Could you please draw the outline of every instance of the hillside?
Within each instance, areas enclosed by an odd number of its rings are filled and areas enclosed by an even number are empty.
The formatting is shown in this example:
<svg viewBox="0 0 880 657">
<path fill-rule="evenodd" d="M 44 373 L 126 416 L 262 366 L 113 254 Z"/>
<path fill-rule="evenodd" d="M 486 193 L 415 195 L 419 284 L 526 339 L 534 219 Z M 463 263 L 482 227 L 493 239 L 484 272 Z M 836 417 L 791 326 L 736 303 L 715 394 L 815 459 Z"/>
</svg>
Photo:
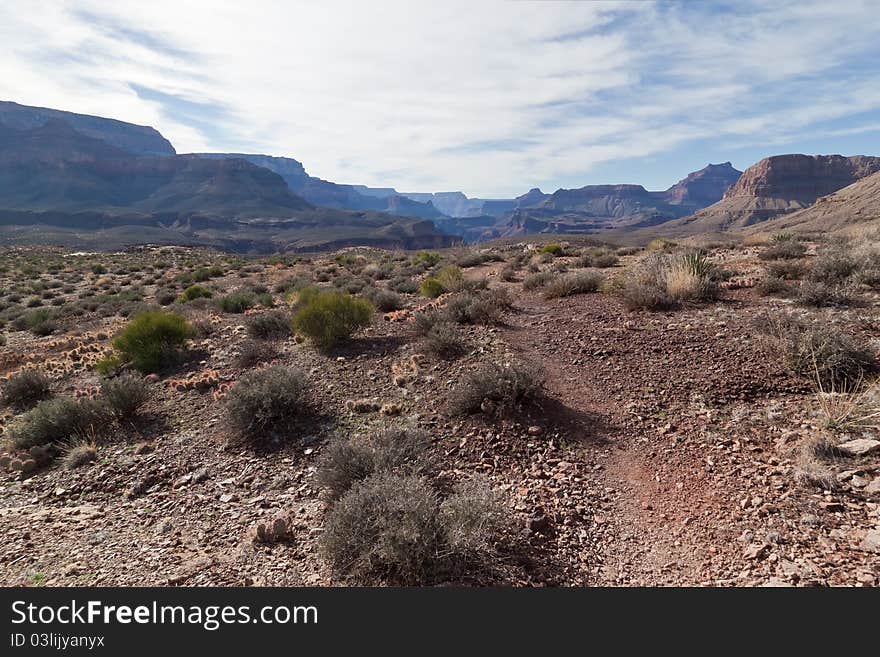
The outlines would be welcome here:
<svg viewBox="0 0 880 657">
<path fill-rule="evenodd" d="M 222 153 L 196 153 L 198 157 L 217 160 L 230 159 L 241 159 L 274 172 L 281 176 L 291 191 L 317 207 L 348 210 L 370 210 L 394 215 L 424 218 L 433 218 L 443 216 L 430 202 L 420 202 L 396 193 L 393 189 L 386 194 L 384 189 L 376 189 L 369 193 L 361 193 L 371 189 L 361 186 L 339 184 L 310 176 L 300 162 L 292 158 L 271 156 L 259 154 Z"/>
<path fill-rule="evenodd" d="M 692 215 L 664 226 L 669 235 L 676 236 L 720 232 L 739 229 L 808 207 L 819 198 L 832 193 L 880 170 L 880 158 L 865 156 L 844 157 L 839 155 L 821 155 L 813 156 L 793 154 L 765 158 L 745 171 L 737 183 L 730 187 L 720 201 Z"/>
<path fill-rule="evenodd" d="M 811 206 L 772 220 L 752 228 L 773 232 L 789 230 L 816 232 L 826 232 L 861 225 L 880 220 L 880 171 L 864 178 L 830 195 L 821 197 Z"/>
<path fill-rule="evenodd" d="M 46 243 L 94 248 L 116 248 L 137 243 L 202 244 L 242 251 L 298 250 L 363 244 L 399 248 L 441 247 L 456 242 L 455 238 L 441 234 L 429 221 L 370 212 L 349 212 L 317 208 L 291 192 L 283 179 L 274 172 L 241 159 L 208 159 L 190 155 L 135 155 L 100 138 L 85 135 L 63 118 L 50 117 L 43 123 L 27 128 L 0 125 L 0 237 L 7 243 Z"/>
<path fill-rule="evenodd" d="M 509 236 L 537 233 L 588 234 L 604 233 L 623 235 L 635 230 L 667 223 L 691 213 L 695 209 L 717 201 L 741 174 L 728 163 L 716 165 L 710 164 L 698 171 L 692 173 L 665 191 L 649 191 L 640 185 L 630 184 L 604 185 L 590 185 L 577 189 L 561 189 L 548 196 L 536 188 L 516 200 L 516 207 L 504 216 L 504 222 L 493 228 L 495 235 Z"/>
</svg>

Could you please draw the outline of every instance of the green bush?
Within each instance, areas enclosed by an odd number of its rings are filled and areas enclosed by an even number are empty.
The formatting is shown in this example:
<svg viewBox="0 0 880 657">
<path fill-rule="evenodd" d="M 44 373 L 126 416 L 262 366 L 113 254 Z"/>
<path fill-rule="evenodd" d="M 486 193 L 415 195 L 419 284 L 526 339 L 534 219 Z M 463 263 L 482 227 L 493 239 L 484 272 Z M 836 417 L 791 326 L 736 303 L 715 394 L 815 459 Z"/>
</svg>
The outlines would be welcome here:
<svg viewBox="0 0 880 657">
<path fill-rule="evenodd" d="M 230 426 L 245 438 L 260 438 L 272 432 L 294 433 L 297 428 L 297 420 L 303 416 L 306 410 L 305 396 L 307 379 L 304 373 L 296 368 L 278 365 L 245 373 L 230 391 L 226 403 L 226 414 Z"/>
<path fill-rule="evenodd" d="M 428 277 L 423 280 L 419 287 L 420 294 L 428 298 L 436 298 L 445 293 L 445 288 L 435 277 Z"/>
<path fill-rule="evenodd" d="M 253 306 L 255 302 L 254 295 L 244 292 L 236 292 L 223 297 L 218 300 L 218 306 L 224 312 L 238 314 L 242 313 Z"/>
<path fill-rule="evenodd" d="M 441 259 L 441 255 L 439 253 L 431 251 L 419 251 L 413 259 L 413 264 L 420 265 L 425 265 L 432 267 L 439 263 Z"/>
<path fill-rule="evenodd" d="M 293 326 L 295 331 L 309 338 L 319 347 L 328 347 L 347 339 L 358 329 L 369 325 L 374 309 L 368 300 L 353 297 L 345 292 L 330 291 L 324 292 L 310 293 L 307 298 L 296 311 L 293 318 Z"/>
<path fill-rule="evenodd" d="M 180 351 L 187 339 L 195 335 L 192 326 L 182 317 L 174 313 L 156 310 L 143 312 L 133 317 L 126 326 L 114 339 L 112 343 L 122 360 L 131 363 L 135 369 L 145 373 L 156 372 L 176 362 L 180 355 Z"/>
<path fill-rule="evenodd" d="M 183 290 L 178 300 L 181 304 L 201 298 L 211 298 L 214 294 L 208 289 L 199 285 L 192 285 Z"/>
<path fill-rule="evenodd" d="M 549 243 L 540 248 L 539 253 L 546 254 L 550 254 L 554 256 L 560 256 L 564 254 L 564 250 L 562 246 L 557 243 Z"/>
<path fill-rule="evenodd" d="M 463 272 L 461 268 L 457 266 L 451 265 L 444 268 L 436 274 L 435 278 L 446 292 L 454 292 L 462 289 L 465 285 L 465 280 Z"/>
</svg>

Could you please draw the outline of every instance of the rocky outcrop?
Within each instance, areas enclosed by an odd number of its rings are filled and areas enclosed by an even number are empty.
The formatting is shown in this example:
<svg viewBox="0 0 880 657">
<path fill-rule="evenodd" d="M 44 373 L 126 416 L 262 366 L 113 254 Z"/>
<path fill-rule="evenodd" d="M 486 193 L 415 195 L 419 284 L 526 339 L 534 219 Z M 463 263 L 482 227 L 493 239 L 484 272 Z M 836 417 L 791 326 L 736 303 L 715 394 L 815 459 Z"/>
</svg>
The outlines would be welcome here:
<svg viewBox="0 0 880 657">
<path fill-rule="evenodd" d="M 880 170 L 880 158 L 867 156 L 846 157 L 838 155 L 781 155 L 765 158 L 745 171 L 736 183 L 729 188 L 720 201 L 704 209 L 664 227 L 671 236 L 702 233 L 714 233 L 745 228 L 810 206 L 823 196 L 830 194 Z"/>
<path fill-rule="evenodd" d="M 728 189 L 738 181 L 742 173 L 733 167 L 729 161 L 721 164 L 710 164 L 696 172 L 692 172 L 688 176 L 671 187 L 662 194 L 662 198 L 669 204 L 696 209 L 704 208 L 720 200 Z"/>
<path fill-rule="evenodd" d="M 846 157 L 839 155 L 819 155 L 813 156 L 794 154 L 768 157 L 746 170 L 735 184 L 728 189 L 723 198 L 728 199 L 744 197 L 753 198 L 770 198 L 796 202 L 805 206 L 815 202 L 817 198 L 834 192 L 880 170 L 880 157 L 860 156 Z"/>
<path fill-rule="evenodd" d="M 777 218 L 754 228 L 759 230 L 773 232 L 792 230 L 816 232 L 825 232 L 864 224 L 880 222 L 880 171 L 864 178 L 832 194 L 818 198 L 815 203 L 808 207 Z"/>
<path fill-rule="evenodd" d="M 28 106 L 6 101 L 0 101 L 0 124 L 13 131 L 30 131 L 44 126 L 51 120 L 61 121 L 80 134 L 102 141 L 126 152 L 141 155 L 174 155 L 176 152 L 171 143 L 152 127 L 136 125 L 117 120 L 45 108 Z"/>
</svg>

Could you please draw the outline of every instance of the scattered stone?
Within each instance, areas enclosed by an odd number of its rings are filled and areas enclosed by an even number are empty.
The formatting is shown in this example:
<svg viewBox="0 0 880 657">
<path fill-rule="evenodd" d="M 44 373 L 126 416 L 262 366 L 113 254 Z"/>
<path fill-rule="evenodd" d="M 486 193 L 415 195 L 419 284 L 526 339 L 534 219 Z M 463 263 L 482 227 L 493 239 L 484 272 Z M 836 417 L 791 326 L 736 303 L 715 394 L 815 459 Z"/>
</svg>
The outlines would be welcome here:
<svg viewBox="0 0 880 657">
<path fill-rule="evenodd" d="M 875 528 L 868 531 L 859 546 L 861 550 L 874 553 L 880 553 L 880 529 Z"/>
<path fill-rule="evenodd" d="M 857 439 L 842 443 L 837 446 L 840 451 L 846 455 L 851 456 L 864 456 L 880 450 L 880 440 L 861 438 Z"/>
</svg>

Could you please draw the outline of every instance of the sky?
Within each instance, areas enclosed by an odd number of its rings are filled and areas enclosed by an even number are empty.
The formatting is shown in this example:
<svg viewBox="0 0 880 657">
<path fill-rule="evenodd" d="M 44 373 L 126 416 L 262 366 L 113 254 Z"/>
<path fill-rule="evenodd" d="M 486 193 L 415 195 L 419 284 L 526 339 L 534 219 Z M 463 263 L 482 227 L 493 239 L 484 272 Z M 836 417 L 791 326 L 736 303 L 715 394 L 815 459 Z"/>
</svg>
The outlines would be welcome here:
<svg viewBox="0 0 880 657">
<path fill-rule="evenodd" d="M 0 100 L 99 115 L 155 127 L 181 152 L 254 152 L 296 158 L 313 175 L 337 182 L 396 187 L 400 192 L 462 190 L 471 197 L 511 197 L 538 186 L 546 191 L 604 183 L 634 183 L 661 190 L 705 164 L 730 161 L 741 170 L 770 154 L 796 153 L 880 154 L 880 22 L 876 0 L 729 2 L 393 2 L 175 1 L 5 0 L 0 6 Z"/>
</svg>

